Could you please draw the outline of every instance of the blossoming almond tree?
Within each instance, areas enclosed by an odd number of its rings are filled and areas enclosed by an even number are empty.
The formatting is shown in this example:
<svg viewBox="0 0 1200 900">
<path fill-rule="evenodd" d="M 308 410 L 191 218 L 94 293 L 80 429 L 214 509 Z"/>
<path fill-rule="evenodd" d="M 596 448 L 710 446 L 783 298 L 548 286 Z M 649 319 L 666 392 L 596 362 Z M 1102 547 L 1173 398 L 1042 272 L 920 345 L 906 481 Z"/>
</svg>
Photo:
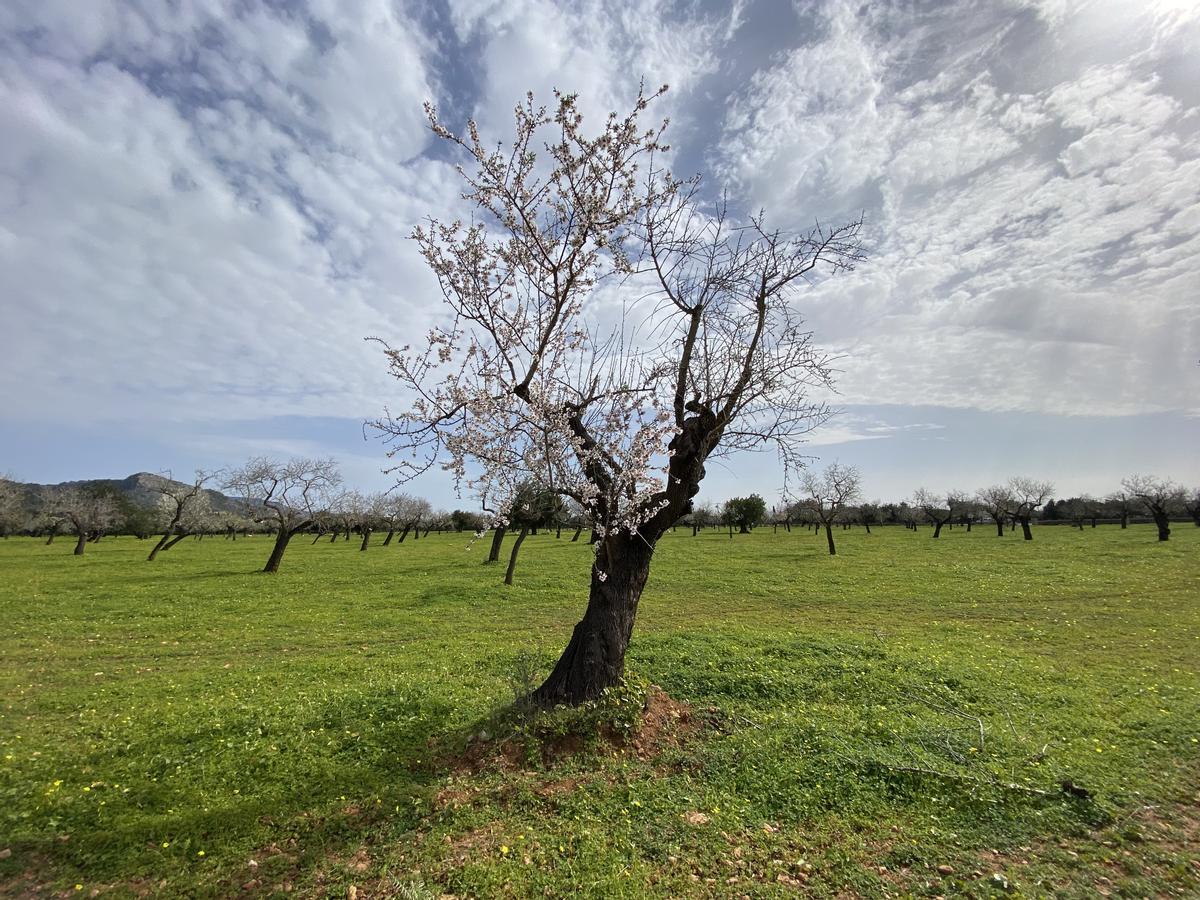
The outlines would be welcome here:
<svg viewBox="0 0 1200 900">
<path fill-rule="evenodd" d="M 440 463 L 460 485 L 506 509 L 521 483 L 530 480 L 583 506 L 595 528 L 588 607 L 552 673 L 529 699 L 540 705 L 580 704 L 618 682 L 657 540 L 691 505 L 712 456 L 774 444 L 789 467 L 799 461 L 798 443 L 829 411 L 809 391 L 829 383 L 830 369 L 790 306 L 791 291 L 819 270 L 848 269 L 860 257 L 859 222 L 792 235 L 766 229 L 762 216 L 735 225 L 720 202 L 711 213 L 701 207 L 699 179 L 678 180 L 661 166 L 664 126 L 644 129 L 638 118 L 663 90 L 640 93 L 628 115 L 610 114 L 594 136 L 585 133 L 574 95 L 557 94 L 553 110 L 535 106 L 531 95 L 516 108 L 513 145 L 490 150 L 471 122 L 464 137 L 454 133 L 427 107 L 431 130 L 468 157 L 463 198 L 475 207 L 471 222 L 432 220 L 413 237 L 440 285 L 449 315 L 420 348 L 384 346 L 391 372 L 414 399 L 406 412 L 374 422 L 389 442 L 394 472 L 402 482 Z"/>
</svg>

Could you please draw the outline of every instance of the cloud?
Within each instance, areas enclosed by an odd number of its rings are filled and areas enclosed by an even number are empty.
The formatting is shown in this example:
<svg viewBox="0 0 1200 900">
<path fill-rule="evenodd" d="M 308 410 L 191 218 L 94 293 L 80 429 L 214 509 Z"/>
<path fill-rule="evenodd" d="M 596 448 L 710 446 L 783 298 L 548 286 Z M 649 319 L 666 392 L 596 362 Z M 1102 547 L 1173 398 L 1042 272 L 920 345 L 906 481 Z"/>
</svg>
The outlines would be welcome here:
<svg viewBox="0 0 1200 900">
<path fill-rule="evenodd" d="M 867 206 L 869 260 L 853 275 L 823 283 L 797 298 L 819 337 L 843 355 L 841 388 L 848 403 L 913 403 L 1080 414 L 1196 409 L 1197 386 L 1191 358 L 1200 340 L 1200 316 L 1193 301 L 1200 265 L 1194 254 L 1200 203 L 1200 145 L 1196 138 L 1197 96 L 1170 90 L 1158 74 L 1172 45 L 1164 22 L 1189 27 L 1156 8 L 1122 8 L 1132 30 L 1154 25 L 1158 49 L 1079 68 L 1067 79 L 1037 69 L 1015 79 L 1008 67 L 1005 27 L 971 33 L 975 15 L 957 22 L 965 37 L 946 54 L 920 17 L 900 36 L 845 3 L 822 6 L 824 30 L 818 41 L 795 49 L 756 77 L 734 104 L 716 148 L 718 165 L 755 203 L 769 195 L 801 226 L 805 220 L 790 211 L 814 209 L 825 217 L 836 204 L 877 195 Z M 1067 40 L 1054 13 L 1032 32 L 1049 46 Z"/>
</svg>

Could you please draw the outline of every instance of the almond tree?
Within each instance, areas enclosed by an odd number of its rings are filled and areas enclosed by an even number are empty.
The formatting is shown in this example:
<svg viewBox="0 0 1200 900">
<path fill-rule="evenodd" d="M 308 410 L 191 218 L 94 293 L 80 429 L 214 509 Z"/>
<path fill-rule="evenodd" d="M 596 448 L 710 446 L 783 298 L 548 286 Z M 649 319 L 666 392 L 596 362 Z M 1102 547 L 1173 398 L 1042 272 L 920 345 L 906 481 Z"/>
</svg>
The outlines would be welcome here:
<svg viewBox="0 0 1200 900">
<path fill-rule="evenodd" d="M 1005 485 L 995 485 L 979 490 L 976 495 L 976 499 L 980 506 L 993 520 L 996 526 L 998 536 L 1003 537 L 1004 533 L 1004 523 L 1009 515 L 1009 510 L 1013 503 L 1012 493 L 1009 487 Z"/>
<path fill-rule="evenodd" d="M 1200 488 L 1195 488 L 1186 499 L 1185 504 L 1186 510 L 1193 520 L 1195 526 L 1200 527 Z"/>
<path fill-rule="evenodd" d="M 1031 541 L 1033 537 L 1030 523 L 1034 512 L 1050 498 L 1053 492 L 1053 485 L 1049 482 L 1020 477 L 1014 477 L 1007 482 L 1008 496 L 1007 514 L 1013 519 L 1021 524 L 1024 540 Z"/>
<path fill-rule="evenodd" d="M 1164 542 L 1169 540 L 1170 532 L 1169 522 L 1171 513 L 1183 503 L 1185 495 L 1185 489 L 1176 482 L 1151 475 L 1133 475 L 1122 480 L 1122 486 L 1153 518 L 1157 528 L 1159 541 Z"/>
<path fill-rule="evenodd" d="M 327 506 L 333 492 L 342 480 L 333 459 L 294 459 L 282 461 L 256 456 L 229 474 L 224 486 L 241 501 L 249 517 L 274 529 L 277 537 L 263 572 L 276 573 L 291 538 L 312 523 L 319 512 Z"/>
<path fill-rule="evenodd" d="M 934 525 L 934 538 L 940 537 L 940 532 L 943 526 L 952 521 L 960 506 L 962 495 L 958 492 L 949 492 L 944 498 L 922 487 L 915 492 L 913 498 L 914 506 L 918 507 Z"/>
<path fill-rule="evenodd" d="M 391 372 L 414 400 L 407 412 L 375 422 L 389 441 L 395 472 L 402 481 L 441 463 L 466 489 L 503 510 L 521 482 L 530 478 L 587 509 L 595 531 L 587 608 L 554 670 L 529 699 L 538 705 L 575 704 L 594 698 L 622 677 L 625 654 L 657 541 L 690 507 L 711 457 L 772 443 L 788 466 L 797 462 L 799 441 L 829 414 L 808 392 L 829 383 L 830 369 L 793 312 L 792 291 L 821 269 L 847 268 L 860 257 L 857 223 L 792 236 L 768 229 L 762 217 L 734 224 L 723 205 L 702 210 L 699 179 L 680 181 L 660 166 L 663 127 L 644 129 L 638 119 L 655 96 L 640 92 L 629 115 L 610 114 L 594 135 L 585 134 L 574 96 L 558 94 L 554 110 L 535 106 L 531 95 L 515 109 L 515 139 L 509 148 L 486 145 L 472 122 L 457 136 L 427 107 L 431 129 L 466 157 L 464 199 L 475 208 L 470 222 L 430 222 L 413 236 L 440 285 L 449 314 L 419 349 L 385 347 Z"/>
<path fill-rule="evenodd" d="M 170 548 L 206 520 L 210 506 L 204 485 L 221 474 L 197 469 L 192 485 L 174 481 L 169 471 L 152 486 L 159 495 L 159 509 L 166 522 L 162 536 L 146 558 L 152 562 L 160 551 Z"/>
<path fill-rule="evenodd" d="M 803 496 L 799 504 L 809 511 L 825 530 L 830 555 L 837 555 L 831 526 L 841 519 L 860 494 L 860 475 L 857 468 L 833 462 L 819 475 L 810 470 L 804 470 L 802 478 Z"/>
<path fill-rule="evenodd" d="M 68 525 L 78 537 L 73 555 L 84 555 L 86 544 L 90 536 L 98 535 L 111 526 L 117 519 L 117 506 L 110 497 L 102 496 L 76 488 L 55 491 L 48 505 L 47 512 L 56 522 Z"/>
</svg>

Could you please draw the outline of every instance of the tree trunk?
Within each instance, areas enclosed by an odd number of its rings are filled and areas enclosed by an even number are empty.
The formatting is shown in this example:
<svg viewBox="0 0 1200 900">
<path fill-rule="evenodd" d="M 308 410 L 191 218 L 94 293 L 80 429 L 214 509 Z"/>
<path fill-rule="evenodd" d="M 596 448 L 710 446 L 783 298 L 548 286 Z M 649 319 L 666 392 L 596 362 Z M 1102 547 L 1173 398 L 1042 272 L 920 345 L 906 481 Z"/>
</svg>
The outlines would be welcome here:
<svg viewBox="0 0 1200 900">
<path fill-rule="evenodd" d="M 383 546 L 388 546 L 392 542 L 395 532 L 395 528 L 389 528 L 388 532 L 383 543 Z"/>
<path fill-rule="evenodd" d="M 749 534 L 750 530 L 745 522 L 739 523 L 739 534 Z"/>
<path fill-rule="evenodd" d="M 972 527 L 972 522 L 968 518 L 965 524 L 967 533 L 971 533 Z"/>
<path fill-rule="evenodd" d="M 580 536 L 583 529 L 583 525 L 579 525 L 576 530 L 575 533 L 571 539 L 571 542 L 577 542 Z"/>
<path fill-rule="evenodd" d="M 1165 511 L 1154 511 L 1153 516 L 1158 532 L 1158 541 L 1163 542 L 1168 541 L 1170 533 L 1169 522 L 1169 517 Z"/>
<path fill-rule="evenodd" d="M 360 551 L 366 551 L 368 547 L 372 533 L 372 529 L 368 528 L 362 528 L 362 540 L 360 548 Z"/>
<path fill-rule="evenodd" d="M 489 554 L 484 564 L 498 562 L 501 545 L 507 529 L 503 525 L 494 529 L 493 538 Z"/>
<path fill-rule="evenodd" d="M 512 585 L 513 581 L 513 576 L 519 551 L 521 546 L 530 529 L 523 527 L 516 539 L 512 548 L 509 562 L 504 580 L 505 585 Z"/>
<path fill-rule="evenodd" d="M 273 549 L 263 571 L 269 573 L 276 573 L 278 570 L 285 551 L 293 533 L 286 528 L 281 527 L 278 531 Z"/>
<path fill-rule="evenodd" d="M 46 545 L 51 545 L 54 541 L 56 536 L 56 532 L 51 531 L 46 540 Z"/>
<path fill-rule="evenodd" d="M 867 534 L 871 534 L 870 522 L 863 522 Z"/>
<path fill-rule="evenodd" d="M 153 548 L 147 558 L 148 561 L 153 561 L 169 540 L 171 532 L 167 530 Z"/>
<path fill-rule="evenodd" d="M 829 553 L 831 556 L 836 554 L 835 544 L 830 523 L 825 523 L 825 529 L 827 540 Z"/>
<path fill-rule="evenodd" d="M 170 549 L 188 536 L 186 533 L 176 536 L 165 544 L 162 549 L 165 551 Z"/>
<path fill-rule="evenodd" d="M 1032 541 L 1033 537 L 1030 525 L 1030 521 L 1029 517 L 1020 517 L 1019 521 L 1021 525 L 1023 533 L 1023 539 L 1027 541 Z"/>
<path fill-rule="evenodd" d="M 402 544 L 407 536 L 411 529 L 411 525 L 406 525 L 402 530 L 397 540 L 397 544 Z"/>
<path fill-rule="evenodd" d="M 561 539 L 562 525 L 558 524 L 556 528 L 556 539 Z"/>
<path fill-rule="evenodd" d="M 1122 511 L 1120 519 L 1120 526 L 1122 530 L 1127 529 L 1128 521 L 1128 512 Z M 1200 526 L 1200 520 L 1196 523 Z"/>
<path fill-rule="evenodd" d="M 87 532 L 82 530 L 78 532 L 78 538 L 76 546 L 73 552 L 73 555 L 84 555 L 87 538 Z"/>
<path fill-rule="evenodd" d="M 583 618 L 575 627 L 570 641 L 548 678 L 529 698 L 540 707 L 551 707 L 560 704 L 574 705 L 597 698 L 604 690 L 620 681 L 640 598 L 648 577 L 655 539 L 622 533 L 605 540 L 592 571 L 588 605 Z"/>
<path fill-rule="evenodd" d="M 943 525 L 942 521 L 936 521 L 934 527 L 935 528 L 933 536 L 934 538 L 938 538 Z"/>
<path fill-rule="evenodd" d="M 1002 537 L 1004 534 L 1003 519 L 996 519 L 995 522 L 997 530 L 997 534 Z"/>
<path fill-rule="evenodd" d="M 335 543 L 339 535 L 339 531 L 335 528 L 332 533 L 330 540 L 330 544 Z"/>
</svg>

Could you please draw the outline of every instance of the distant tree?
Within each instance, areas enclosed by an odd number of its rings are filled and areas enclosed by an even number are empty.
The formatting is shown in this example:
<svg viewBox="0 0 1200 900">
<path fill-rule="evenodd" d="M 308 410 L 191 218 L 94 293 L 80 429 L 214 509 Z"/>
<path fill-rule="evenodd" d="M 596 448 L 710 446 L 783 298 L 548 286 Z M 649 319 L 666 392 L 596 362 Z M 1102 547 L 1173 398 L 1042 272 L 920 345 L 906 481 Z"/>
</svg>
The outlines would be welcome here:
<svg viewBox="0 0 1200 900">
<path fill-rule="evenodd" d="M 1200 488 L 1195 488 L 1185 500 L 1185 509 L 1192 518 L 1195 526 L 1200 527 Z"/>
<path fill-rule="evenodd" d="M 1012 518 L 1019 522 L 1022 528 L 1024 540 L 1029 541 L 1034 540 L 1030 524 L 1033 514 L 1050 498 L 1054 486 L 1049 482 L 1014 476 L 1007 484 L 1009 495 L 1009 503 L 1007 511 Z"/>
<path fill-rule="evenodd" d="M 480 514 L 473 512 L 461 510 L 454 510 L 449 516 L 451 525 L 455 531 L 462 532 L 481 532 L 486 526 L 485 520 Z"/>
<path fill-rule="evenodd" d="M 0 480 L 0 536 L 5 538 L 21 529 L 26 519 L 26 512 L 24 506 L 24 492 L 10 475 L 1 475 Z"/>
<path fill-rule="evenodd" d="M 1182 486 L 1168 479 L 1162 479 L 1152 475 L 1142 475 L 1138 474 L 1122 480 L 1122 486 L 1153 518 L 1158 530 L 1158 538 L 1159 542 L 1168 541 L 1170 534 L 1169 520 L 1172 513 L 1184 505 L 1185 491 Z"/>
<path fill-rule="evenodd" d="M 358 524 L 361 537 L 360 551 L 367 551 L 371 536 L 376 528 L 386 525 L 388 513 L 388 498 L 386 494 L 374 493 L 365 496 Z"/>
<path fill-rule="evenodd" d="M 747 534 L 765 519 L 767 511 L 765 502 L 759 494 L 752 494 L 746 497 L 737 497 L 727 500 L 724 505 L 723 514 L 727 521 L 738 527 L 740 534 Z"/>
<path fill-rule="evenodd" d="M 843 515 L 846 508 L 858 498 L 860 487 L 860 473 L 855 467 L 835 462 L 827 466 L 819 476 L 811 470 L 804 470 L 801 481 L 803 495 L 800 504 L 808 509 L 825 530 L 830 555 L 837 555 L 831 526 Z"/>
<path fill-rule="evenodd" d="M 1129 517 L 1133 510 L 1135 499 L 1128 490 L 1123 489 L 1108 494 L 1106 501 L 1119 519 L 1121 529 L 1127 529 Z"/>
<path fill-rule="evenodd" d="M 1004 485 L 994 485 L 979 490 L 976 495 L 976 500 L 989 517 L 993 520 L 996 526 L 998 536 L 1004 536 L 1004 524 L 1009 516 L 1009 510 L 1013 504 L 1011 489 Z"/>
<path fill-rule="evenodd" d="M 937 494 L 925 488 L 920 488 L 914 494 L 913 503 L 934 525 L 934 538 L 938 538 L 944 525 L 952 521 L 957 511 L 956 507 L 962 495 L 955 491 L 943 496 Z"/>
<path fill-rule="evenodd" d="M 699 531 L 716 525 L 720 520 L 720 515 L 711 502 L 706 501 L 695 505 L 689 515 L 692 528 L 692 535 L 696 536 Z"/>
<path fill-rule="evenodd" d="M 229 473 L 224 486 L 238 498 L 248 516 L 257 522 L 267 524 L 275 530 L 276 540 L 263 572 L 276 573 L 291 538 L 311 524 L 320 511 L 326 508 L 341 481 L 336 462 L 331 459 L 311 459 L 299 458 L 283 461 L 262 457 L 253 457 L 243 466 Z"/>
<path fill-rule="evenodd" d="M 47 510 L 48 515 L 72 529 L 78 538 L 73 555 L 84 555 L 87 541 L 94 536 L 101 534 L 117 521 L 118 510 L 113 498 L 80 488 L 71 488 L 55 492 Z"/>
<path fill-rule="evenodd" d="M 197 469 L 192 484 L 187 484 L 174 481 L 170 471 L 166 472 L 151 487 L 160 495 L 157 506 L 164 523 L 162 536 L 149 553 L 147 560 L 152 562 L 162 550 L 168 549 L 189 534 L 208 524 L 210 509 L 209 499 L 204 486 L 222 473 Z"/>
<path fill-rule="evenodd" d="M 561 498 L 554 492 L 529 480 L 519 487 L 514 497 L 514 501 L 507 517 L 506 526 L 519 529 L 518 536 L 514 542 L 504 580 L 505 585 L 512 585 L 518 555 L 523 544 L 530 531 L 556 521 L 562 512 L 563 506 Z"/>
<path fill-rule="evenodd" d="M 860 503 L 857 508 L 857 516 L 858 520 L 864 527 L 867 534 L 871 534 L 871 526 L 881 523 L 881 504 L 877 501 L 868 502 Z"/>
</svg>

